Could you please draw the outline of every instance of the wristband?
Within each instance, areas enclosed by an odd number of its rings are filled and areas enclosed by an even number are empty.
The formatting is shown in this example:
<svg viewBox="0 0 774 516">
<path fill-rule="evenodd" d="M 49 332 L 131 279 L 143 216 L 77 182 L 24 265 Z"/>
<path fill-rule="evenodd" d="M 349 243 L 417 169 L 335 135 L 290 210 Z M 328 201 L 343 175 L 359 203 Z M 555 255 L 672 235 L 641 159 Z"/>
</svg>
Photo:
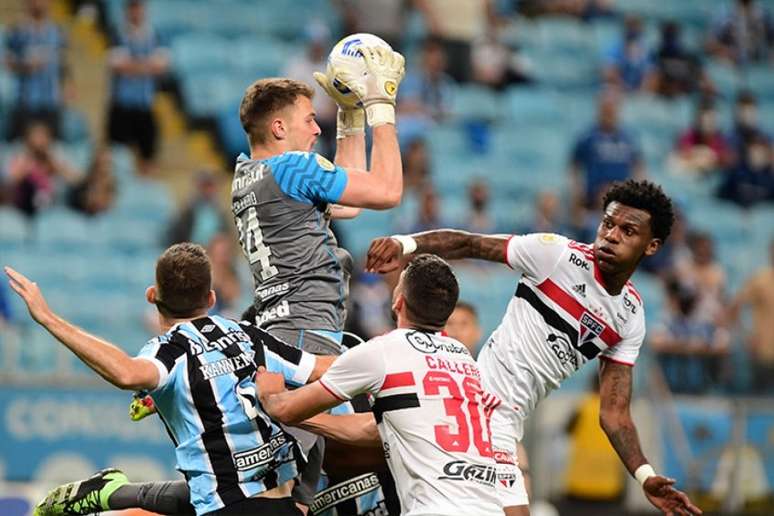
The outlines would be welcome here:
<svg viewBox="0 0 774 516">
<path fill-rule="evenodd" d="M 382 102 L 369 105 L 365 107 L 367 121 L 369 126 L 374 127 L 387 124 L 395 125 L 395 108 L 393 104 Z"/>
<path fill-rule="evenodd" d="M 342 139 L 348 136 L 364 134 L 365 130 L 365 113 L 362 108 L 348 109 L 339 108 L 337 115 L 337 139 Z"/>
<path fill-rule="evenodd" d="M 410 236 L 404 235 L 392 235 L 391 238 L 398 241 L 402 247 L 402 254 L 407 255 L 413 253 L 417 248 L 417 243 L 415 239 Z"/>
<path fill-rule="evenodd" d="M 656 476 L 656 473 L 654 469 L 651 465 L 646 463 L 638 467 L 634 473 L 635 478 L 642 486 L 647 479 L 653 476 Z"/>
</svg>

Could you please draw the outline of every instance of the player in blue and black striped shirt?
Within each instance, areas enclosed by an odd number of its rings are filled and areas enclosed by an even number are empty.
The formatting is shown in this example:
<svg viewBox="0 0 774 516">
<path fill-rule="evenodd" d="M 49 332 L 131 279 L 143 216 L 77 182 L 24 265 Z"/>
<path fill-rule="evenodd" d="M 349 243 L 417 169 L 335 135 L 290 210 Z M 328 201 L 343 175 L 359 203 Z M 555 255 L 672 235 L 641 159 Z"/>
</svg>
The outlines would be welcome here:
<svg viewBox="0 0 774 516">
<path fill-rule="evenodd" d="M 148 289 L 146 299 L 157 306 L 161 326 L 166 332 L 148 342 L 136 358 L 131 358 L 117 347 L 74 326 L 52 312 L 36 285 L 13 269 L 6 268 L 11 286 L 26 302 L 32 317 L 106 380 L 123 389 L 146 389 L 150 391 L 158 412 L 175 444 L 178 469 L 185 475 L 191 503 L 197 515 L 258 513 L 296 515 L 301 513 L 290 497 L 300 455 L 294 438 L 264 413 L 257 400 L 254 378 L 258 366 L 283 374 L 289 385 L 298 386 L 318 378 L 332 361 L 332 357 L 317 357 L 285 344 L 250 323 L 240 323 L 207 313 L 216 300 L 211 287 L 210 261 L 204 250 L 198 245 L 186 243 L 170 247 L 159 259 L 156 266 L 156 284 Z M 125 476 L 116 470 L 101 472 L 88 481 L 65 485 L 36 508 L 36 514 L 84 514 L 136 505 L 137 487 L 127 483 Z M 171 482 L 159 485 L 176 496 L 182 487 Z M 165 512 L 185 512 L 190 507 L 180 506 Z"/>
</svg>

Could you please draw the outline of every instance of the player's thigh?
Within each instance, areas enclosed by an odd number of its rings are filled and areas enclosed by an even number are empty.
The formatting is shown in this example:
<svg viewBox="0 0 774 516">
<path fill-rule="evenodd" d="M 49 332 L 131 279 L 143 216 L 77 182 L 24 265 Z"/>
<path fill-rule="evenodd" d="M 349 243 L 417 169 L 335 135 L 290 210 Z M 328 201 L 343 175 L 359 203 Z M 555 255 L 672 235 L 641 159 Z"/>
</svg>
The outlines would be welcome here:
<svg viewBox="0 0 774 516">
<path fill-rule="evenodd" d="M 529 502 L 523 475 L 518 465 L 517 450 L 518 442 L 515 435 L 522 435 L 519 426 L 523 423 L 514 410 L 502 407 L 494 412 L 491 419 L 492 443 L 497 473 L 496 491 L 503 507 L 517 509 L 524 508 L 527 512 L 515 513 L 513 514 L 528 514 L 528 506 Z"/>
</svg>

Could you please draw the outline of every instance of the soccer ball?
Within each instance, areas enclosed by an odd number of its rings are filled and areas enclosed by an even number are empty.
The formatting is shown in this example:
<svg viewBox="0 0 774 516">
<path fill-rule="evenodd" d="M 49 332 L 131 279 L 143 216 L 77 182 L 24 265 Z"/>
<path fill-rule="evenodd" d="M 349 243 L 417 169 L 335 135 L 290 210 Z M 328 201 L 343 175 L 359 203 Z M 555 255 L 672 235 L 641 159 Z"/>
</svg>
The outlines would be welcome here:
<svg viewBox="0 0 774 516">
<path fill-rule="evenodd" d="M 382 39 L 372 34 L 366 33 L 357 33 L 345 37 L 336 44 L 331 51 L 328 58 L 328 76 L 332 77 L 331 67 L 343 68 L 353 73 L 356 77 L 366 75 L 368 72 L 365 61 L 361 53 L 355 49 L 360 45 L 375 46 L 381 46 L 386 48 L 392 50 L 389 44 Z M 333 78 L 332 83 L 333 87 L 347 99 L 351 101 L 352 106 L 362 107 L 362 103 L 357 98 L 345 85 Z"/>
</svg>

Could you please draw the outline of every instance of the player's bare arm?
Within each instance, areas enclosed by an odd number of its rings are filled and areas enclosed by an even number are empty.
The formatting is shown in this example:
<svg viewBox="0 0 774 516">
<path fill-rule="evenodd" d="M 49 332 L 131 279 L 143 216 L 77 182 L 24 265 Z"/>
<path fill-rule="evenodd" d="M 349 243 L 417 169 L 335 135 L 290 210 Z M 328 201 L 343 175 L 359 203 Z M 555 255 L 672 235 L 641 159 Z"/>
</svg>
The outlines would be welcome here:
<svg viewBox="0 0 774 516">
<path fill-rule="evenodd" d="M 336 360 L 337 356 L 333 355 L 315 355 L 315 364 L 307 383 L 311 383 L 319 379 L 328 369 L 335 360 Z"/>
<path fill-rule="evenodd" d="M 9 267 L 5 267 L 5 271 L 10 279 L 10 286 L 25 302 L 32 318 L 75 354 L 85 363 L 106 380 L 117 387 L 128 390 L 152 389 L 157 386 L 159 379 L 159 372 L 150 361 L 128 356 L 123 350 L 107 341 L 92 335 L 79 328 L 60 317 L 51 310 L 38 286 L 22 274 Z"/>
<path fill-rule="evenodd" d="M 424 232 L 402 237 L 384 237 L 376 239 L 372 242 L 367 255 L 366 270 L 383 273 L 391 272 L 399 268 L 401 257 L 413 253 L 432 253 L 447 259 L 473 258 L 502 263 L 506 262 L 506 247 L 508 239 L 508 235 L 486 235 L 457 230 L 444 229 Z"/>
<path fill-rule="evenodd" d="M 682 492 L 673 487 L 675 480 L 658 475 L 653 471 L 643 453 L 635 425 L 631 417 L 630 407 L 632 388 L 632 367 L 602 359 L 600 369 L 600 423 L 610 442 L 629 472 L 641 481 L 645 495 L 652 504 L 667 515 L 689 515 L 702 514 L 701 510 L 691 503 L 690 499 Z"/>
<path fill-rule="evenodd" d="M 340 399 L 336 398 L 317 381 L 292 391 L 286 390 L 284 377 L 277 373 L 270 373 L 260 366 L 256 375 L 256 388 L 261 404 L 266 412 L 274 419 L 284 424 L 295 425 L 341 403 Z"/>
<path fill-rule="evenodd" d="M 373 413 L 363 413 L 337 416 L 326 414 L 320 414 L 299 423 L 298 427 L 316 434 L 358 447 L 376 447 L 381 448 L 382 445 Z"/>
</svg>

